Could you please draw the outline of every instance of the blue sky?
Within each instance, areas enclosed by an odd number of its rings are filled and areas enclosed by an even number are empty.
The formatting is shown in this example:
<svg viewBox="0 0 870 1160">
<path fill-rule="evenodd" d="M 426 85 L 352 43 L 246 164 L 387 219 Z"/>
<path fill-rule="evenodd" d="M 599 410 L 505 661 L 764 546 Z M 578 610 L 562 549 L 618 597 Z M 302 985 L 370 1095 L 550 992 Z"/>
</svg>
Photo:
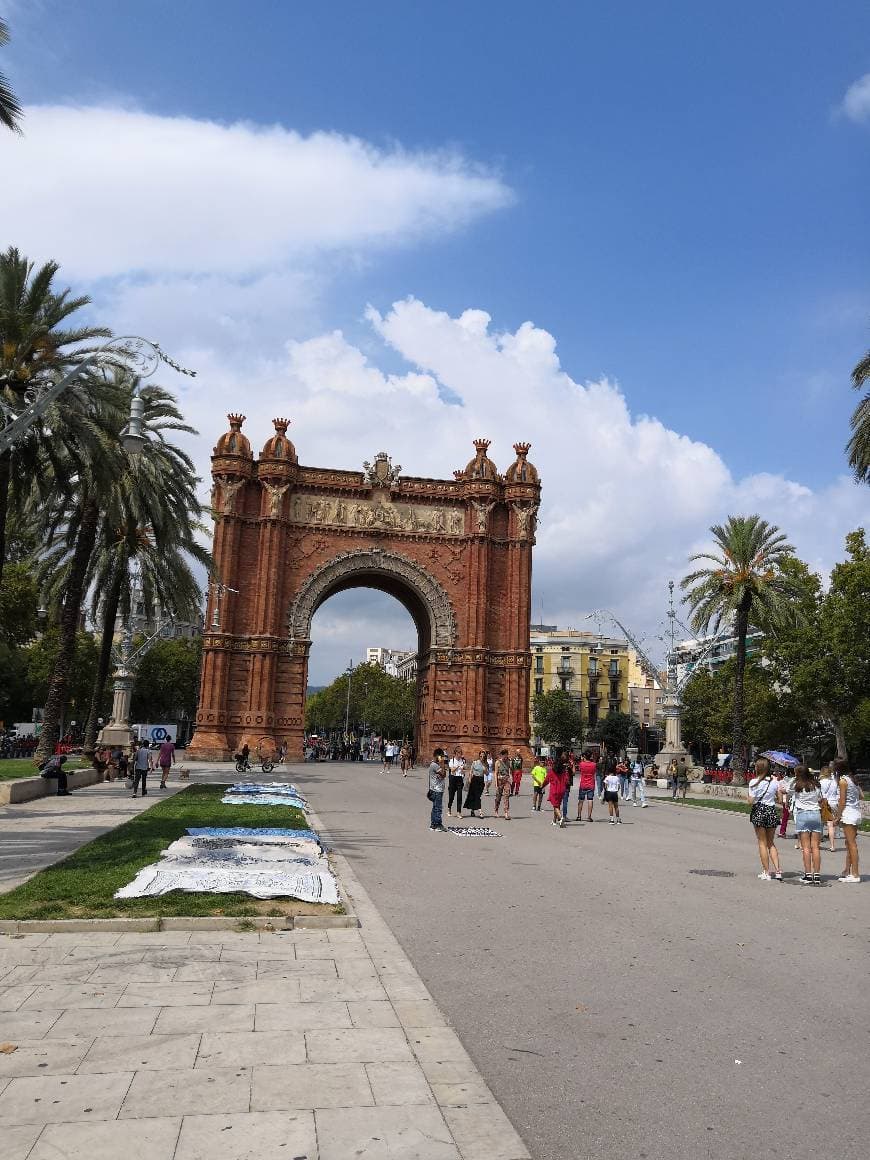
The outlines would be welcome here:
<svg viewBox="0 0 870 1160">
<path fill-rule="evenodd" d="M 667 430 L 713 449 L 733 479 L 726 492 L 691 520 L 614 547 L 645 560 L 655 551 L 675 562 L 739 494 L 758 508 L 769 493 L 757 483 L 760 472 L 777 480 L 770 510 L 815 566 L 829 566 L 845 529 L 866 516 L 867 492 L 848 491 L 842 450 L 854 401 L 848 373 L 870 341 L 867 216 L 870 116 L 846 116 L 841 105 L 848 88 L 870 72 L 870 7 L 857 3 L 536 3 L 141 3 L 7 4 L 13 38 L 1 64 L 28 105 L 138 111 L 159 127 L 180 118 L 355 137 L 381 156 L 448 157 L 468 185 L 475 173 L 498 185 L 433 228 L 431 200 L 403 234 L 374 244 L 357 232 L 304 253 L 298 237 L 269 272 L 289 298 L 285 318 L 261 285 L 266 259 L 227 271 L 193 255 L 179 272 L 136 256 L 99 277 L 65 245 L 72 227 L 50 236 L 51 252 L 108 315 L 132 324 L 132 305 L 209 370 L 231 364 L 239 384 L 264 357 L 281 359 L 287 342 L 308 343 L 335 330 L 382 374 L 432 373 L 442 398 L 464 394 L 460 379 L 395 319 L 388 335 L 364 317 L 369 303 L 388 321 L 393 304 L 409 297 L 456 320 L 468 309 L 488 313 L 493 334 L 516 334 L 525 321 L 554 337 L 560 368 L 578 385 L 603 379 L 618 384 L 632 418 L 654 415 Z M 532 457 L 559 487 L 600 478 L 602 467 L 585 453 L 600 429 L 575 430 L 571 440 L 553 438 L 560 414 L 549 410 Z M 597 602 L 588 577 L 566 586 L 551 572 L 559 555 L 590 556 L 582 531 L 560 522 L 554 506 L 554 542 L 543 544 L 541 582 L 561 617 Z M 132 192 L 165 161 L 147 134 L 126 158 Z M 236 336 L 223 347 L 203 306 L 205 278 L 222 282 L 220 324 Z M 641 620 L 654 618 L 632 587 L 640 578 L 627 570 L 620 598 Z M 323 458 L 328 433 L 312 431 L 307 455 L 304 430 L 295 432 L 302 459 Z M 642 431 L 629 424 L 614 456 L 643 456 Z M 442 453 L 446 475 L 467 458 L 465 430 Z M 628 480 L 623 505 L 658 471 L 652 459 L 645 475 L 610 470 Z M 3 213 L 3 244 L 18 241 L 19 202 Z M 67 197 L 62 168 L 32 177 Z M 39 247 L 38 224 L 21 221 L 22 248 Z M 656 514 L 673 503 L 666 462 Z M 531 415 L 545 405 L 531 377 L 526 404 Z M 237 208 L 242 235 L 255 214 L 240 195 Z M 262 405 L 281 395 L 274 366 Z M 118 144 L 143 128 L 120 119 Z M 211 192 L 190 186 L 187 213 Z M 208 445 L 218 432 L 203 422 L 207 409 L 196 417 Z M 15 142 L 3 141 L 0 156 L 15 164 Z M 101 240 L 109 267 L 114 250 L 110 231 Z M 396 445 L 396 457 L 411 467 L 414 453 Z M 116 143 L 102 129 L 107 166 Z M 595 565 L 608 572 L 606 556 L 594 550 Z M 172 309 L 160 314 L 155 286 Z M 337 436 L 344 459 L 356 451 Z"/>
</svg>

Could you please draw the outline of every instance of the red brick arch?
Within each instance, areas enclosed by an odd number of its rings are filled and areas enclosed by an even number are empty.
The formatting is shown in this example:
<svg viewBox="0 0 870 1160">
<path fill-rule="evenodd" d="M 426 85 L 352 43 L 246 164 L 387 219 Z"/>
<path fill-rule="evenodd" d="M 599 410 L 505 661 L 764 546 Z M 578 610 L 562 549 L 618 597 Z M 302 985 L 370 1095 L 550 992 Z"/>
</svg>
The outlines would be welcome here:
<svg viewBox="0 0 870 1160">
<path fill-rule="evenodd" d="M 210 591 L 197 728 L 191 748 L 194 756 L 225 757 L 246 742 L 253 747 L 264 736 L 287 741 L 290 758 L 301 758 L 311 621 L 318 607 L 334 593 L 354 587 L 373 587 L 395 596 L 411 613 L 419 635 L 417 744 L 423 753 L 435 744 L 528 747 L 529 637 L 532 552 L 540 488 L 537 472 L 527 460 L 528 444 L 515 444 L 516 460 L 502 477 L 488 457 L 488 440 L 475 440 L 475 457 L 449 481 L 405 476 L 383 451 L 361 472 L 303 467 L 286 435 L 287 420 L 274 420 L 275 431 L 256 460 L 242 431 L 243 416 L 230 415 L 230 430 L 219 440 L 213 456 L 214 559 L 219 582 Z"/>
</svg>

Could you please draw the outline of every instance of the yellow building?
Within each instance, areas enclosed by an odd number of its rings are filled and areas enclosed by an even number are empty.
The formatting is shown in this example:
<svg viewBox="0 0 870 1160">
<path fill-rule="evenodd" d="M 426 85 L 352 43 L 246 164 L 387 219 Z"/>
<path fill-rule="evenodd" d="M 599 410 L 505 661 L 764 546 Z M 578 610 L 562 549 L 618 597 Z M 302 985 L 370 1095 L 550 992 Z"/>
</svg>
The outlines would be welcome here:
<svg viewBox="0 0 870 1160">
<path fill-rule="evenodd" d="M 539 624 L 531 626 L 530 641 L 532 664 L 530 719 L 534 736 L 533 700 L 536 693 L 559 689 L 568 692 L 581 708 L 586 726 L 591 727 L 610 712 L 629 712 L 629 684 L 639 671 L 636 654 L 626 640 L 583 631 Z"/>
</svg>

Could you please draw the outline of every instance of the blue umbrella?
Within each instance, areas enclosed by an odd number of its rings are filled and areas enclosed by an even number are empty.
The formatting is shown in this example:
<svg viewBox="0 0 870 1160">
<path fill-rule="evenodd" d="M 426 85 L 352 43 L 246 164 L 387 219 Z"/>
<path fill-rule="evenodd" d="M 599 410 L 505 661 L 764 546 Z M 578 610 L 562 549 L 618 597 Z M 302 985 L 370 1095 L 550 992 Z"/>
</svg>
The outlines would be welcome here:
<svg viewBox="0 0 870 1160">
<path fill-rule="evenodd" d="M 795 766 L 800 764 L 800 759 L 784 751 L 765 751 L 760 755 L 778 764 L 788 766 Z"/>
</svg>

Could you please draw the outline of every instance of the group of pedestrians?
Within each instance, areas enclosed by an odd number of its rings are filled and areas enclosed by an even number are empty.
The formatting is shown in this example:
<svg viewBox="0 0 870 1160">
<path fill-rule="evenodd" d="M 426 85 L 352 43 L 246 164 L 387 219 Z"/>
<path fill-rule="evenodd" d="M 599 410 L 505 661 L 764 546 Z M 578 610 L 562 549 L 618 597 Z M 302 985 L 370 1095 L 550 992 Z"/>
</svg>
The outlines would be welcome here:
<svg viewBox="0 0 870 1160">
<path fill-rule="evenodd" d="M 592 822 L 595 797 L 607 805 L 610 823 L 621 824 L 619 809 L 620 800 L 646 809 L 645 772 L 641 762 L 630 764 L 604 753 L 599 761 L 589 749 L 577 758 L 572 752 L 534 761 L 530 770 L 533 813 L 541 813 L 545 792 L 553 813 L 553 824 L 562 828 L 568 824 L 572 787 L 577 783 L 576 822 Z M 505 747 L 496 755 L 482 748 L 472 761 L 467 759 L 461 747 L 456 747 L 449 759 L 443 749 L 437 749 L 429 769 L 428 797 L 432 805 L 431 830 L 443 829 L 443 791 L 447 790 L 447 818 L 483 819 L 483 798 L 490 795 L 494 784 L 493 816 L 511 820 L 511 799 L 519 796 L 524 770 L 522 752 L 516 748 L 512 756 Z"/>
<path fill-rule="evenodd" d="M 405 740 L 400 744 L 396 741 L 385 741 L 382 756 L 382 773 L 389 773 L 397 761 L 404 776 L 407 776 L 408 771 L 415 767 L 415 751 L 413 746 Z"/>
<path fill-rule="evenodd" d="M 97 772 L 108 781 L 123 780 L 132 788 L 132 797 L 147 796 L 148 774 L 160 770 L 159 789 L 166 789 L 169 772 L 175 762 L 175 745 L 169 738 L 161 743 L 156 751 L 151 749 L 147 741 L 133 742 L 128 752 L 119 746 L 98 748 L 93 755 L 92 763 Z"/>
<path fill-rule="evenodd" d="M 820 881 L 822 837 L 826 826 L 831 852 L 835 849 L 835 832 L 838 825 L 842 828 L 845 845 L 845 867 L 838 881 L 845 883 L 860 883 L 857 834 L 861 819 L 860 803 L 863 793 L 849 771 L 847 761 L 839 759 L 824 767 L 818 779 L 806 765 L 797 765 L 790 776 L 782 769 L 775 769 L 767 758 L 758 758 L 746 794 L 751 805 L 750 820 L 755 829 L 761 868 L 759 879 L 782 881 L 782 872 L 775 837 L 778 826 L 781 838 L 786 836 L 789 817 L 793 817 L 796 842 L 801 851 L 803 867 L 802 884 L 818 885 Z"/>
<path fill-rule="evenodd" d="M 518 748 L 511 757 L 507 748 L 502 749 L 496 758 L 489 750 L 479 750 L 476 757 L 469 762 L 461 747 L 456 747 L 449 759 L 443 754 L 448 795 L 447 817 L 463 817 L 478 818 L 483 816 L 483 796 L 491 796 L 493 783 L 495 787 L 494 816 L 503 813 L 505 820 L 511 820 L 510 799 L 519 794 L 523 771 L 523 758 Z M 468 813 L 463 816 L 463 808 Z"/>
</svg>

